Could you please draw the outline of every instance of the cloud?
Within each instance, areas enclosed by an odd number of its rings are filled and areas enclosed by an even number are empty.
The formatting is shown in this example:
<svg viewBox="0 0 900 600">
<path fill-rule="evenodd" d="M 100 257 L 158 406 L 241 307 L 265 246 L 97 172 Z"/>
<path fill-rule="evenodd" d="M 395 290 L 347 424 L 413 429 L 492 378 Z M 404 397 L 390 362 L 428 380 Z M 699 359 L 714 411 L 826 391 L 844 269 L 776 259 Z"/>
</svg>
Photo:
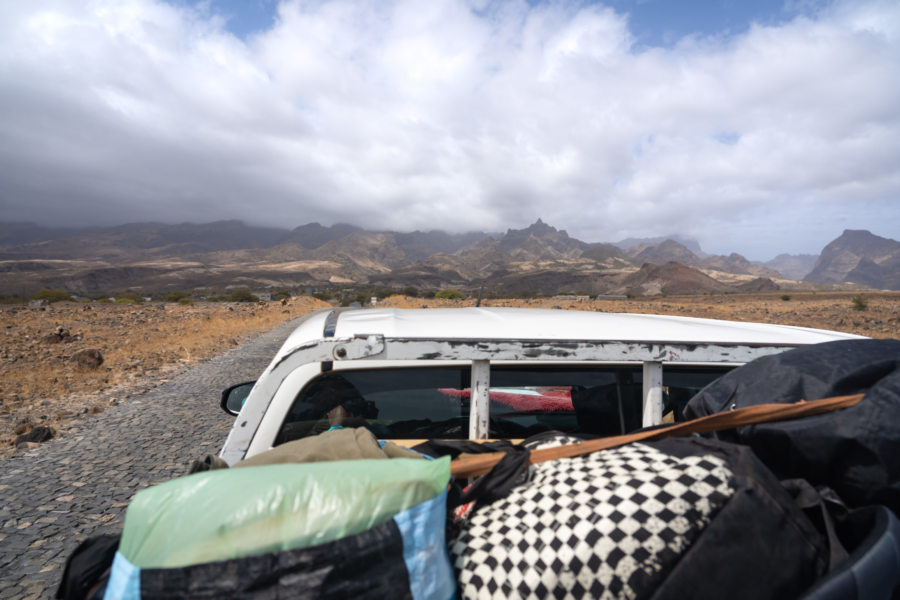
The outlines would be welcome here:
<svg viewBox="0 0 900 600">
<path fill-rule="evenodd" d="M 815 252 L 846 227 L 867 228 L 880 235 L 900 238 L 900 76 L 900 6 L 893 2 L 837 3 L 811 8 L 779 26 L 755 26 L 737 37 L 688 37 L 667 48 L 637 48 L 627 15 L 599 4 L 393 0 L 389 1 L 282 2 L 272 28 L 239 40 L 210 9 L 191 9 L 149 0 L 113 0 L 76 3 L 37 0 L 0 6 L 0 207 L 3 220 L 26 219 L 51 224 L 117 223 L 136 220 L 193 221 L 239 218 L 254 223 L 292 227 L 309 221 L 354 223 L 368 228 L 490 230 L 524 226 L 539 217 L 587 241 L 611 241 L 629 236 L 679 233 L 698 238 L 708 251 L 738 251 L 763 259 L 782 251 Z"/>
</svg>

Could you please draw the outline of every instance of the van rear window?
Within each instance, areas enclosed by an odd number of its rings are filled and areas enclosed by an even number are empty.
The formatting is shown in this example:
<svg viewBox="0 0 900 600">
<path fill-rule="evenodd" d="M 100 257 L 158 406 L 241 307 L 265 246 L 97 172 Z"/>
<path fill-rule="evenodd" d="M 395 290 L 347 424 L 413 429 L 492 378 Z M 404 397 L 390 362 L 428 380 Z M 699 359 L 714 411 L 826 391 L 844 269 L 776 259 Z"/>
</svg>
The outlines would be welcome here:
<svg viewBox="0 0 900 600">
<path fill-rule="evenodd" d="M 275 445 L 324 431 L 333 426 L 366 426 L 380 439 L 465 439 L 469 435 L 470 367 L 464 366 L 341 371 L 328 373 L 311 381 L 296 398 L 275 440 Z M 490 394 L 490 436 L 497 438 L 524 438 L 549 430 L 605 436 L 625 433 L 641 427 L 642 370 L 640 366 L 492 366 Z M 682 420 L 683 405 L 701 388 L 726 372 L 727 368 L 669 368 L 663 374 L 665 408 L 669 420 Z"/>
</svg>

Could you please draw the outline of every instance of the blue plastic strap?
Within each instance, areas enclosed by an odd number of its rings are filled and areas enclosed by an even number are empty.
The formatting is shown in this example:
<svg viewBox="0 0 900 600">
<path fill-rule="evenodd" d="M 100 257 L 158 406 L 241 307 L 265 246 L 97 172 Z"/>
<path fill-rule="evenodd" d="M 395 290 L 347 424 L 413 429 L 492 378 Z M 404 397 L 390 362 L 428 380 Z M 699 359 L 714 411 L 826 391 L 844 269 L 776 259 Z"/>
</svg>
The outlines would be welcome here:
<svg viewBox="0 0 900 600">
<path fill-rule="evenodd" d="M 117 552 L 114 558 L 104 596 L 104 600 L 139 600 L 141 596 L 140 591 L 140 568 L 134 565 L 121 554 Z"/>
<path fill-rule="evenodd" d="M 447 551 L 445 540 L 445 527 L 447 496 L 445 489 L 441 494 L 395 516 L 394 520 L 400 531 L 403 541 L 403 555 L 409 575 L 411 592 L 414 599 L 452 599 L 456 597 L 456 582 Z"/>
</svg>

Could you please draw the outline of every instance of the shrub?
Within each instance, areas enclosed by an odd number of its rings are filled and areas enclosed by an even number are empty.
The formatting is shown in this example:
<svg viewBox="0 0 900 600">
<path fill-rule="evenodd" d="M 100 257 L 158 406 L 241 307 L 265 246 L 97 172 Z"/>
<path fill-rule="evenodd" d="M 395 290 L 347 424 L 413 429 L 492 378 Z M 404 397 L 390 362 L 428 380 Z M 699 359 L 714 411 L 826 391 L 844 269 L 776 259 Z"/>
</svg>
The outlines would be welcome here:
<svg viewBox="0 0 900 600">
<path fill-rule="evenodd" d="M 185 305 L 193 304 L 193 300 L 190 296 L 186 296 L 178 299 L 177 302 L 178 304 Z"/>
<path fill-rule="evenodd" d="M 443 289 L 435 294 L 435 298 L 442 299 L 462 299 L 463 295 L 460 291 L 453 289 Z"/>
<path fill-rule="evenodd" d="M 860 311 L 865 311 L 868 307 L 868 302 L 863 296 L 859 295 L 851 299 L 853 310 Z"/>
<path fill-rule="evenodd" d="M 279 290 L 273 295 L 272 299 L 278 301 L 290 298 L 292 294 L 287 290 Z"/>
<path fill-rule="evenodd" d="M 116 297 L 116 304 L 140 304 L 144 301 L 144 297 L 139 294 L 135 292 L 126 292 L 123 294 L 118 294 Z"/>
<path fill-rule="evenodd" d="M 185 292 L 180 290 L 177 290 L 166 293 L 164 297 L 164 301 L 169 302 L 179 302 L 185 298 L 189 298 L 189 295 Z"/>
<path fill-rule="evenodd" d="M 414 287 L 411 286 L 403 288 L 401 293 L 405 296 L 410 297 L 418 297 L 419 293 L 418 289 Z"/>
<path fill-rule="evenodd" d="M 789 301 L 791 300 L 791 296 L 787 294 L 784 294 L 780 297 L 782 301 Z"/>
<path fill-rule="evenodd" d="M 260 300 L 256 295 L 252 294 L 250 290 L 245 288 L 232 290 L 226 300 L 233 302 L 257 302 Z"/>
<path fill-rule="evenodd" d="M 31 298 L 35 300 L 45 300 L 51 303 L 62 301 L 67 301 L 71 300 L 71 295 L 69 292 L 62 290 L 44 289 L 35 293 Z"/>
<path fill-rule="evenodd" d="M 316 292 L 312 294 L 312 298 L 313 297 L 322 301 L 329 301 L 333 297 L 331 293 L 325 292 Z"/>
<path fill-rule="evenodd" d="M 136 293 L 132 292 L 128 292 L 115 296 L 115 303 L 124 304 L 138 304 L 143 303 L 144 300 L 142 296 Z"/>
</svg>

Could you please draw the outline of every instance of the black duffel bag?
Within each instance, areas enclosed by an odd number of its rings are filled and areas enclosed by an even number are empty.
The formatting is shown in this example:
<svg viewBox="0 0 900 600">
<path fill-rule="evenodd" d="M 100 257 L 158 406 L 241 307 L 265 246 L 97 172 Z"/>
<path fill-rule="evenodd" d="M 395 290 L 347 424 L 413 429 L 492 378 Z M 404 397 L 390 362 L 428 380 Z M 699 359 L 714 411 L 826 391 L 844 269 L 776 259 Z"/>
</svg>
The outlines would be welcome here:
<svg viewBox="0 0 900 600">
<path fill-rule="evenodd" d="M 690 419 L 739 408 L 766 403 L 792 403 L 801 400 L 811 401 L 826 397 L 866 393 L 861 403 L 844 410 L 795 420 L 764 423 L 713 433 L 714 438 L 748 445 L 780 479 L 804 478 L 813 485 L 831 487 L 851 508 L 882 504 L 900 516 L 900 341 L 861 339 L 837 341 L 803 347 L 752 361 L 709 384 L 689 401 L 684 414 Z"/>
</svg>

